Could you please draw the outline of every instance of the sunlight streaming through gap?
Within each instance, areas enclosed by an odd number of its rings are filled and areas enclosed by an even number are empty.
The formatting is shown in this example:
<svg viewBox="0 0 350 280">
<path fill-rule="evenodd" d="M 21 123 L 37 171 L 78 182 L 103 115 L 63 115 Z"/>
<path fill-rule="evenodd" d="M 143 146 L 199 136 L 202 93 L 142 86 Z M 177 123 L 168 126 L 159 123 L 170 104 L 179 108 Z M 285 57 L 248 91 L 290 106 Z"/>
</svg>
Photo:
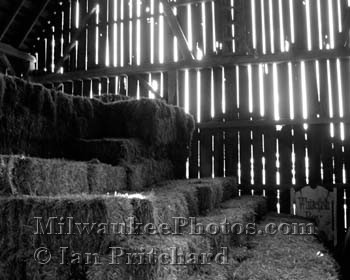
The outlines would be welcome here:
<svg viewBox="0 0 350 280">
<path fill-rule="evenodd" d="M 216 52 L 216 26 L 215 9 L 215 5 L 214 1 L 210 3 L 213 5 L 211 5 L 212 9 L 212 26 L 213 42 L 213 51 Z"/>
<path fill-rule="evenodd" d="M 283 13 L 282 0 L 279 0 L 279 18 L 280 34 L 280 44 L 281 52 L 285 52 L 285 41 L 284 26 L 283 22 L 284 18 L 283 17 Z"/>
<path fill-rule="evenodd" d="M 128 39 L 129 43 L 129 59 L 128 63 L 129 65 L 133 64 L 133 46 L 134 42 L 133 37 L 134 30 L 133 27 L 133 23 L 132 19 L 133 15 L 133 1 L 129 1 L 129 37 Z"/>
<path fill-rule="evenodd" d="M 120 21 L 121 19 L 120 28 L 120 36 L 121 40 L 120 41 L 120 66 L 123 67 L 124 65 L 124 43 L 123 45 L 124 37 L 124 0 L 121 0 L 120 15 Z"/>
<path fill-rule="evenodd" d="M 114 0 L 113 5 L 113 21 L 114 19 L 113 28 L 113 66 L 116 67 L 118 62 L 117 58 L 118 56 L 118 39 L 117 41 L 118 35 L 118 28 L 117 23 L 114 22 L 118 19 L 117 1 L 119 0 Z"/>
<path fill-rule="evenodd" d="M 337 11 L 338 27 L 338 32 L 341 33 L 343 28 L 342 25 L 343 16 L 342 15 L 342 0 L 337 0 Z"/>
<path fill-rule="evenodd" d="M 344 117 L 343 98 L 343 94 L 342 81 L 341 67 L 340 62 L 341 64 L 339 57 L 336 61 L 337 70 L 337 74 L 338 92 L 338 97 L 339 113 L 339 117 L 342 118 Z"/>
<path fill-rule="evenodd" d="M 197 97 L 197 122 L 200 123 L 201 121 L 201 74 L 200 70 L 197 70 L 197 93 L 196 91 Z"/>
<path fill-rule="evenodd" d="M 231 6 L 230 12 L 231 10 L 231 20 L 232 22 L 231 27 L 232 43 L 232 51 L 234 54 L 236 50 L 235 43 L 235 25 L 234 23 L 235 19 L 235 15 L 234 0 L 231 0 L 230 3 L 231 3 L 230 8 Z"/>
<path fill-rule="evenodd" d="M 184 91 L 185 96 L 184 105 L 184 109 L 186 113 L 189 113 L 189 105 L 190 107 L 189 100 L 189 71 L 187 68 L 185 71 L 184 84 L 185 82 L 185 93 Z"/>
<path fill-rule="evenodd" d="M 348 229 L 347 214 L 347 190 L 344 189 L 344 203 L 343 207 L 344 211 L 344 228 L 347 229 Z"/>
<path fill-rule="evenodd" d="M 317 0 L 317 13 L 318 25 L 318 29 L 319 45 L 319 49 L 322 50 L 323 48 L 323 41 L 322 26 L 322 22 L 321 5 L 321 0 Z"/>
<path fill-rule="evenodd" d="M 270 26 L 270 41 L 271 49 L 271 53 L 275 53 L 274 40 L 275 42 L 274 35 L 274 28 L 273 11 L 273 1 L 271 0 L 269 0 L 269 10 Z"/>
<path fill-rule="evenodd" d="M 293 75 L 293 71 L 292 64 L 290 61 L 288 64 L 288 72 L 289 96 L 289 101 L 290 119 L 293 120 L 294 120 L 295 115 L 294 110 L 294 92 Z"/>
<path fill-rule="evenodd" d="M 235 73 L 236 71 L 236 92 L 237 94 L 236 93 L 237 109 L 241 108 L 240 107 L 240 81 L 239 66 L 236 66 Z"/>
<path fill-rule="evenodd" d="M 303 60 L 301 63 L 301 71 L 302 95 L 302 112 L 303 118 L 304 120 L 308 118 L 308 113 L 307 96 L 306 80 L 306 76 L 305 63 Z"/>
<path fill-rule="evenodd" d="M 137 24 L 136 29 L 137 29 L 136 32 L 137 39 L 136 46 L 137 57 L 136 60 L 137 65 L 140 65 L 141 63 L 141 21 L 139 18 L 141 15 L 141 4 L 142 4 L 141 0 L 137 0 L 137 11 L 136 9 L 137 19 L 138 17 L 136 24 Z"/>
<path fill-rule="evenodd" d="M 193 42 L 192 25 L 192 6 L 193 5 L 189 4 L 187 6 L 187 41 L 189 50 L 192 51 L 193 49 Z"/>
<path fill-rule="evenodd" d="M 305 6 L 306 12 L 306 20 L 307 38 L 307 42 L 308 50 L 311 51 L 312 49 L 312 45 L 311 28 L 311 23 L 310 6 L 310 0 L 306 0 Z"/>
<path fill-rule="evenodd" d="M 211 89 L 210 87 L 211 93 L 211 117 L 214 118 L 215 116 L 215 100 L 214 83 L 214 76 L 213 69 L 211 69 Z"/>
<path fill-rule="evenodd" d="M 79 28 L 79 24 L 80 10 L 79 0 L 76 1 L 75 17 L 75 28 Z"/>
<path fill-rule="evenodd" d="M 290 26 L 291 38 L 291 42 L 292 44 L 295 43 L 295 28 L 294 13 L 294 9 L 293 0 L 289 0 L 290 19 Z"/>
<path fill-rule="evenodd" d="M 162 64 L 164 63 L 164 18 L 163 14 L 164 12 L 164 8 L 162 3 L 159 3 L 159 10 L 160 14 L 159 19 L 159 56 L 159 63 Z"/>
<path fill-rule="evenodd" d="M 205 7 L 206 3 L 202 3 L 201 6 L 201 23 L 202 27 L 203 41 L 203 50 L 204 56 L 207 52 L 207 47 L 206 42 L 207 42 L 206 25 L 206 12 Z M 234 0 L 230 0 L 232 1 Z"/>
<path fill-rule="evenodd" d="M 214 147 L 215 143 L 215 140 L 214 135 L 212 135 L 211 140 L 211 144 L 212 160 L 212 165 L 211 163 L 212 171 L 212 178 L 215 178 L 215 159 L 214 155 L 215 145 Z"/>
<path fill-rule="evenodd" d="M 226 88 L 225 83 L 226 85 L 225 74 L 225 68 L 223 67 L 221 68 L 222 74 L 222 113 L 225 114 L 226 112 Z"/>
<path fill-rule="evenodd" d="M 322 101 L 321 100 L 321 96 L 320 79 L 320 67 L 319 62 L 317 59 L 315 64 L 316 72 L 316 78 L 317 88 L 318 102 Z"/>
<path fill-rule="evenodd" d="M 265 101 L 264 83 L 264 65 L 260 64 L 259 65 L 259 94 L 260 112 L 260 116 L 263 117 L 265 116 L 265 104 L 264 99 Z"/>
<path fill-rule="evenodd" d="M 330 39 L 329 37 L 330 48 L 333 49 L 334 49 L 335 45 L 334 38 L 334 23 L 333 6 L 333 1 L 335 0 L 328 0 L 328 4 L 329 28 L 329 33 Z"/>
<path fill-rule="evenodd" d="M 155 30 L 154 13 L 154 1 L 156 0 L 150 0 L 150 39 L 149 37 L 150 43 L 150 63 L 153 64 L 154 64 L 154 46 Z"/>
<path fill-rule="evenodd" d="M 95 63 L 96 65 L 99 64 L 99 19 L 100 7 L 98 3 L 96 6 L 96 20 L 95 37 Z"/>
<path fill-rule="evenodd" d="M 253 111 L 253 99 L 252 94 L 253 96 L 252 83 L 252 69 L 251 65 L 248 65 L 248 97 L 249 101 L 248 99 L 249 105 L 249 113 L 252 113 Z"/>
<path fill-rule="evenodd" d="M 253 47 L 255 50 L 257 45 L 256 30 L 256 12 L 255 1 L 257 0 L 251 0 L 251 9 L 252 17 L 251 15 L 252 23 L 252 39 Z"/>
<path fill-rule="evenodd" d="M 333 108 L 332 90 L 332 82 L 331 75 L 330 62 L 331 61 L 327 60 L 327 71 L 328 87 L 328 91 L 329 113 L 329 117 L 332 118 L 334 117 Z"/>
<path fill-rule="evenodd" d="M 280 177 L 280 154 L 279 141 L 280 140 L 276 139 L 276 185 L 280 185 L 280 180 L 281 182 Z"/>
<path fill-rule="evenodd" d="M 261 16 L 262 38 L 262 53 L 265 54 L 266 54 L 266 30 L 265 19 L 266 21 L 265 14 L 265 9 L 264 0 L 259 0 L 261 1 L 260 6 L 261 4 Z"/>
<path fill-rule="evenodd" d="M 279 107 L 279 92 L 278 90 L 279 86 L 278 75 L 277 64 L 275 63 L 273 63 L 273 89 L 274 107 L 274 119 L 276 120 L 280 120 Z"/>
<path fill-rule="evenodd" d="M 55 43 L 56 45 L 55 40 L 54 34 L 55 30 L 55 28 L 53 25 L 52 29 L 53 35 L 52 33 L 51 44 L 51 72 L 54 72 L 55 70 Z"/>
</svg>

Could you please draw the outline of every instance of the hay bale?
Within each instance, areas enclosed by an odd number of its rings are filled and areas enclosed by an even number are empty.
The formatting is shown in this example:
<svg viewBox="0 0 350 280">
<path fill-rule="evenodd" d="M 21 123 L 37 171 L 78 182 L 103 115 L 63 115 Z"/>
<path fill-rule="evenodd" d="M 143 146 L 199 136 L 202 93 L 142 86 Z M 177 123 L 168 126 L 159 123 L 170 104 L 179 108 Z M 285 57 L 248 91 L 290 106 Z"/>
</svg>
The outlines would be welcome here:
<svg viewBox="0 0 350 280">
<path fill-rule="evenodd" d="M 146 142 L 149 145 L 156 146 L 167 145 L 176 142 L 180 146 L 181 142 L 177 142 L 181 138 L 192 134 L 193 131 L 186 131 L 189 128 L 188 123 L 190 123 L 188 115 L 186 115 L 182 109 L 167 105 L 163 101 L 157 100 L 141 99 L 139 100 L 130 100 L 104 104 L 105 116 L 105 129 L 103 133 L 106 137 L 117 138 L 123 137 L 128 138 L 139 138 Z M 189 146 L 189 140 L 187 144 Z"/>
<path fill-rule="evenodd" d="M 142 142 L 137 139 L 93 139 L 89 140 L 85 139 L 81 139 L 77 141 L 72 145 L 73 157 L 75 159 L 87 161 L 93 159 L 98 159 L 99 161 L 113 165 L 117 165 L 123 162 L 134 163 L 143 157 L 149 157 L 150 155 L 146 147 Z"/>
<path fill-rule="evenodd" d="M 0 198 L 0 262 L 6 266 L 14 269 L 12 273 L 31 275 L 39 267 L 31 262 L 35 249 L 44 246 L 51 251 L 54 261 L 61 258 L 60 247 L 67 247 L 76 252 L 97 252 L 103 255 L 110 245 L 117 245 L 126 237 L 109 231 L 105 234 L 98 233 L 98 229 L 103 228 L 103 223 L 121 223 L 133 216 L 137 222 L 147 223 L 152 222 L 152 207 L 148 199 L 134 196 L 81 196 L 59 197 L 32 197 L 25 196 L 21 197 Z M 33 217 L 41 217 L 44 228 L 49 217 L 58 217 L 53 223 L 54 235 L 46 231 L 39 234 L 34 234 L 37 229 L 37 220 Z M 80 234 L 74 223 L 87 223 L 92 232 Z M 69 230 L 68 216 L 73 218 L 73 234 L 67 234 Z M 56 234 L 60 232 L 59 222 L 64 222 L 63 234 Z M 101 224 L 91 229 L 92 223 Z M 56 268 L 61 267 L 58 263 L 51 263 L 56 264 Z"/>
<path fill-rule="evenodd" d="M 100 95 L 95 95 L 94 98 L 99 100 L 105 103 L 110 103 L 118 101 L 122 101 L 129 100 L 132 98 L 124 95 L 116 94 L 102 94 Z"/>
<path fill-rule="evenodd" d="M 252 211 L 252 212 L 257 220 L 261 219 L 264 215 L 265 216 L 268 211 L 267 206 L 267 201 L 266 197 L 258 196 L 243 196 L 238 198 L 237 198 L 221 203 L 221 208 L 228 209 L 244 209 Z"/>
<path fill-rule="evenodd" d="M 274 235 L 259 235 L 255 237 L 254 242 L 255 246 L 251 250 L 251 257 L 241 263 L 239 267 L 235 272 L 235 279 L 239 280 L 248 279 L 304 279 L 316 280 L 323 279 L 331 280 L 339 279 L 338 271 L 339 271 L 338 265 L 331 255 L 317 239 L 314 235 L 285 235 L 278 233 Z M 308 222 L 292 216 L 281 215 L 283 216 L 272 215 L 266 218 L 261 224 L 262 229 L 269 223 L 277 223 L 286 222 L 290 224 L 293 223 Z"/>
<path fill-rule="evenodd" d="M 96 194 L 100 194 L 110 192 L 108 193 L 113 193 L 116 191 L 127 190 L 127 176 L 125 168 L 120 166 L 113 166 L 105 164 L 94 164 L 88 163 L 87 179 L 89 187 L 89 193 Z"/>
<path fill-rule="evenodd" d="M 2 194 L 16 194 L 39 195 L 77 194 L 78 193 L 89 193 L 88 177 L 87 172 L 87 164 L 82 162 L 77 162 L 49 159 L 32 158 L 21 156 L 0 156 L 1 167 L 4 184 L 0 186 Z"/>
<path fill-rule="evenodd" d="M 127 189 L 127 176 L 125 168 L 120 166 L 114 167 L 109 165 L 97 163 L 70 161 L 54 159 L 44 159 L 19 156 L 0 156 L 0 195 L 7 195 L 22 194 L 29 195 L 50 196 L 55 195 L 91 193 L 99 194 Z"/>
<path fill-rule="evenodd" d="M 73 97 L 73 106 L 75 114 L 75 127 L 76 131 L 75 134 L 76 138 L 89 138 L 94 136 L 97 132 L 95 131 L 96 127 L 92 124 L 94 124 L 94 108 L 90 100 L 90 99 L 82 97 L 74 96 Z"/>
<path fill-rule="evenodd" d="M 126 168 L 127 174 L 128 190 L 134 191 L 137 190 L 141 190 L 152 185 L 162 181 L 168 180 L 173 178 L 173 167 L 172 163 L 168 160 L 161 160 L 157 161 L 152 159 L 147 159 L 145 158 L 134 164 L 127 163 L 125 162 L 121 165 Z"/>
<path fill-rule="evenodd" d="M 133 279 L 137 280 L 146 279 L 152 280 L 171 279 L 181 279 L 185 277 L 190 273 L 194 271 L 195 266 L 191 265 L 169 265 L 161 264 L 157 261 L 157 257 L 149 263 L 145 258 L 144 264 L 138 264 L 144 260 L 136 254 L 149 253 L 152 249 L 157 256 L 162 253 L 170 255 L 172 251 L 171 247 L 176 248 L 186 253 L 194 252 L 191 244 L 188 239 L 181 237 L 168 236 L 167 237 L 156 235 L 154 236 L 145 236 L 126 240 L 120 246 L 125 254 L 135 254 L 132 260 L 133 264 L 127 264 L 128 260 L 126 256 L 121 257 L 117 259 L 120 264 L 116 265 L 108 265 L 111 261 L 111 253 L 102 259 L 102 265 L 90 267 L 87 273 L 87 279 L 117 279 L 126 280 Z"/>
</svg>

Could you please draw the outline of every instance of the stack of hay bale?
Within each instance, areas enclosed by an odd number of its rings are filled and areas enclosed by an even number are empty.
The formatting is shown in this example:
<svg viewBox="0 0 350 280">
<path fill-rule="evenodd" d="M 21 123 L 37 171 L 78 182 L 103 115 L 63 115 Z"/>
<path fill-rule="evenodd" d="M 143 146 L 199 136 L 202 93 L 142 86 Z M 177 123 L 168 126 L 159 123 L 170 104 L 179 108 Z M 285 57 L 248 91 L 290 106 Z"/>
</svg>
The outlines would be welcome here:
<svg viewBox="0 0 350 280">
<path fill-rule="evenodd" d="M 313 264 L 316 279 L 336 279 L 336 266 L 329 254 L 323 253 L 322 260 L 315 252 L 324 248 L 312 237 L 298 239 L 296 249 L 291 244 L 299 237 L 279 238 L 274 250 L 266 253 L 266 244 L 274 244 L 270 236 L 256 237 L 234 231 L 226 233 L 221 230 L 216 234 L 206 230 L 199 234 L 190 234 L 191 228 L 183 227 L 176 235 L 176 221 L 190 221 L 194 218 L 195 222 L 210 230 L 222 223 L 246 225 L 259 222 L 268 212 L 266 198 L 262 196 L 238 197 L 239 193 L 235 178 L 225 178 L 190 180 L 167 180 L 183 176 L 183 167 L 188 154 L 194 120 L 180 109 L 155 100 L 125 100 L 109 103 L 78 97 L 73 97 L 10 77 L 0 76 L 0 231 L 0 279 L 40 279 L 44 280 L 93 279 L 109 280 L 114 279 L 131 280 L 184 279 L 302 279 L 307 273 L 304 265 L 298 264 L 296 259 L 303 246 L 308 248 L 302 259 Z M 206 254 L 206 265 L 196 262 L 165 264 L 158 262 L 140 263 L 138 258 L 151 251 L 157 255 L 174 253 L 174 249 L 190 256 Z M 128 235 L 128 224 L 133 222 L 152 226 L 147 229 L 170 227 L 170 234 L 144 232 L 136 228 Z M 114 249 L 125 252 L 117 264 L 111 258 Z M 224 252 L 226 247 L 228 260 L 225 265 L 222 257 L 218 264 L 214 258 Z M 284 255 L 283 262 L 272 261 Z M 282 270 L 276 268 L 276 264 L 284 265 Z M 254 269 L 253 275 L 244 268 Z M 204 257 L 200 257 L 200 262 L 205 262 Z M 123 223 L 126 227 L 123 233 Z"/>
<path fill-rule="evenodd" d="M 105 182 L 105 191 L 113 191 L 123 189 L 140 189 L 162 180 L 185 177 L 184 168 L 188 154 L 191 137 L 194 127 L 193 118 L 178 107 L 170 106 L 159 100 L 122 100 L 118 102 L 107 103 L 94 99 L 72 96 L 46 88 L 41 85 L 29 83 L 17 78 L 0 75 L 0 150 L 1 158 L 1 169 L 7 179 L 28 184 L 34 183 L 36 189 L 41 187 L 35 182 L 31 182 L 32 178 L 16 178 L 16 176 L 31 176 L 45 184 L 59 180 L 74 178 L 75 183 L 87 185 L 85 181 L 89 182 L 91 190 L 96 182 L 101 188 L 101 181 Z M 111 175 L 119 179 L 114 183 L 110 181 Z M 37 177 L 43 171 L 47 176 L 43 178 Z M 50 160 L 61 157 L 65 161 Z M 22 175 L 23 168 L 27 171 Z M 48 179 L 49 174 L 54 177 Z M 69 182 L 72 188 L 76 187 Z M 50 172 L 58 169 L 61 171 Z M 75 179 L 80 176 L 80 181 Z M 76 188 L 78 192 L 82 189 Z"/>
</svg>

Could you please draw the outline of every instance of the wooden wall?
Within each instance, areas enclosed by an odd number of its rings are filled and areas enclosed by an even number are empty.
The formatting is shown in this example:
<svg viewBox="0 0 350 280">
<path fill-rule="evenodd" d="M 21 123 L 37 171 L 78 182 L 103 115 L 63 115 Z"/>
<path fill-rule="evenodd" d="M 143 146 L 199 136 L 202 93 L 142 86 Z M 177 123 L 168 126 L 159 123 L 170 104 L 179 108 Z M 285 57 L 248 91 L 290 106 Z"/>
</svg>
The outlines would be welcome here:
<svg viewBox="0 0 350 280">
<path fill-rule="evenodd" d="M 278 191 L 289 187 L 321 184 L 346 187 L 350 179 L 349 117 L 350 113 L 350 59 L 341 57 L 286 61 L 282 63 L 271 62 L 219 66 L 157 71 L 157 66 L 183 61 L 178 42 L 167 23 L 163 5 L 157 0 L 72 0 L 60 2 L 34 47 L 38 59 L 37 69 L 46 73 L 83 71 L 103 68 L 154 65 L 153 71 L 134 75 L 102 76 L 95 79 L 69 80 L 60 85 L 64 91 L 71 94 L 89 96 L 105 93 L 126 95 L 134 97 L 154 97 L 145 85 L 145 81 L 153 85 L 156 91 L 170 103 L 181 106 L 195 117 L 198 124 L 192 143 L 191 154 L 187 168 L 187 177 L 236 176 L 244 188 L 269 188 L 272 197 L 277 198 Z M 349 12 L 348 0 L 254 0 L 180 1 L 169 1 L 187 39 L 189 47 L 197 60 L 220 56 L 244 55 L 260 57 L 266 55 L 293 54 L 342 48 L 345 42 L 343 34 L 349 27 L 345 20 Z M 74 46 L 64 62 L 60 64 L 65 51 L 71 44 L 73 38 L 77 38 L 78 44 Z M 86 23 L 82 24 L 87 15 L 97 4 L 98 12 L 92 15 Z M 344 191 L 340 198 L 344 205 L 349 194 Z M 282 206 L 282 210 L 289 211 L 289 204 Z M 348 208 L 344 208 L 340 215 L 345 215 Z"/>
</svg>

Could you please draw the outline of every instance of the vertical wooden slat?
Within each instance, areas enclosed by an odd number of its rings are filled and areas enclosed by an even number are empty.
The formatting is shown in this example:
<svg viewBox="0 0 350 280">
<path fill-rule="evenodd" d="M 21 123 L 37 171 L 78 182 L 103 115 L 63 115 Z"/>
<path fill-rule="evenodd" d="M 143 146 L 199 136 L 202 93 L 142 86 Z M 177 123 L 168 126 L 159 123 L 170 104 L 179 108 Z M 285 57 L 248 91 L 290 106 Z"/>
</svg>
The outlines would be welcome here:
<svg viewBox="0 0 350 280">
<path fill-rule="evenodd" d="M 276 154 L 275 127 L 264 127 L 264 152 L 265 162 L 266 186 L 274 186 L 276 183 Z M 264 103 L 266 115 L 266 119 L 273 120 L 274 118 L 274 112 L 273 81 L 274 81 L 273 74 L 273 66 L 270 64 L 266 66 L 268 71 L 264 76 L 264 90 L 265 94 Z"/>
<path fill-rule="evenodd" d="M 305 50 L 307 47 L 307 42 L 306 21 L 306 11 L 305 7 L 304 2 L 303 0 L 294 0 L 295 29 L 295 43 L 293 47 L 294 49 L 298 49 Z"/>
<path fill-rule="evenodd" d="M 251 140 L 250 129 L 246 128 L 242 128 L 240 131 L 240 152 L 241 174 L 241 182 L 243 186 L 250 186 L 250 162 L 251 152 L 250 154 L 251 149 L 250 144 L 251 146 Z M 249 119 L 249 93 L 248 95 L 249 87 L 248 70 L 246 66 L 240 66 L 239 69 L 239 78 L 240 76 L 239 84 L 240 106 L 240 119 L 245 120 Z"/>
<path fill-rule="evenodd" d="M 77 80 L 73 82 L 73 95 L 77 96 L 81 96 L 82 94 L 82 82 L 81 80 Z"/>
<path fill-rule="evenodd" d="M 225 132 L 225 144 L 226 176 L 233 176 L 237 177 L 238 165 L 238 131 L 235 129 L 227 129 Z M 234 67 L 230 68 L 226 67 L 225 70 L 225 81 L 226 91 L 225 89 L 226 97 L 226 118 L 228 121 L 233 120 L 237 120 L 238 116 L 237 100 L 236 81 L 236 72 Z"/>
<path fill-rule="evenodd" d="M 281 131 L 278 138 L 279 142 L 280 166 L 281 185 L 284 186 L 288 185 L 291 186 L 292 184 L 292 140 L 291 142 L 292 137 L 291 133 L 290 126 L 284 126 Z M 290 119 L 290 107 L 289 94 L 288 71 L 288 64 L 285 63 L 278 65 L 278 80 L 279 90 L 278 88 L 279 96 L 279 110 L 281 119 Z"/>
<path fill-rule="evenodd" d="M 265 35 L 266 47 L 266 51 L 267 53 L 271 53 L 271 39 L 270 22 L 270 17 L 274 15 L 270 15 L 269 8 L 269 0 L 263 0 L 264 13 L 265 17 L 265 22 L 264 20 L 265 26 L 265 31 L 266 29 Z"/>
<path fill-rule="evenodd" d="M 71 26 L 70 35 L 70 42 L 74 43 L 73 42 L 73 39 L 72 41 L 74 35 L 77 31 L 78 29 L 76 26 L 76 15 L 77 17 L 76 11 L 78 7 L 77 0 L 72 0 L 71 3 L 71 13 L 70 15 L 71 19 L 70 28 Z M 75 45 L 73 49 L 70 52 L 70 71 L 75 71 L 77 68 L 77 45 Z"/>
<path fill-rule="evenodd" d="M 83 96 L 88 97 L 90 96 L 91 80 L 83 80 Z"/>
<path fill-rule="evenodd" d="M 145 16 L 149 14 L 144 10 L 146 9 L 142 9 L 141 18 L 142 16 L 141 25 L 140 23 L 141 29 L 140 33 L 141 35 L 141 63 L 149 63 L 150 61 L 150 45 L 149 40 L 150 36 L 149 19 Z M 150 5 L 150 0 L 144 0 L 141 7 L 149 7 Z"/>
<path fill-rule="evenodd" d="M 309 125 L 308 132 L 308 139 L 307 144 L 309 159 L 309 180 L 310 184 L 314 186 L 321 184 L 321 143 L 319 140 L 322 135 L 320 135 L 320 126 L 316 125 Z M 311 61 L 312 62 L 306 62 L 306 76 L 307 86 L 306 84 L 307 91 L 308 116 L 315 120 L 320 113 L 320 108 L 318 100 L 318 92 L 316 74 L 316 69 L 315 62 Z"/>
<path fill-rule="evenodd" d="M 222 177 L 224 174 L 224 161 L 223 138 L 223 130 L 219 129 L 215 131 L 214 138 L 214 177 Z M 214 100 L 215 119 L 222 122 L 222 83 L 223 81 L 222 68 L 213 68 L 214 82 L 214 90 L 215 102 Z"/>
<path fill-rule="evenodd" d="M 189 73 L 189 95 L 190 93 L 189 100 L 189 113 L 194 117 L 196 122 L 197 122 L 197 71 L 195 70 L 190 70 Z M 197 178 L 199 169 L 198 164 L 198 132 L 199 131 L 195 130 L 192 138 L 191 147 L 190 157 L 189 164 L 190 162 L 189 174 L 190 178 Z"/>
<path fill-rule="evenodd" d="M 88 40 L 87 38 L 88 45 L 88 55 L 87 53 L 88 59 L 88 68 L 94 68 L 96 64 L 95 63 L 95 59 L 96 39 L 96 15 L 94 14 L 92 19 L 89 21 L 88 26 Z M 88 8 L 90 12 L 96 5 L 96 0 L 88 0 Z"/>
<path fill-rule="evenodd" d="M 212 6 L 211 2 L 207 2 L 206 4 L 205 2 L 205 22 L 202 23 L 205 24 L 206 28 L 206 40 L 205 44 L 206 46 L 206 50 L 207 54 L 210 54 L 214 52 L 215 51 L 213 48 L 213 38 L 212 23 L 213 19 L 212 14 Z"/>
<path fill-rule="evenodd" d="M 87 43 L 86 39 L 87 35 L 87 30 L 86 26 L 88 25 L 82 26 L 81 27 L 81 22 L 83 18 L 87 15 L 87 0 L 80 0 L 80 28 L 82 28 L 82 32 L 80 38 L 79 37 L 78 54 L 78 69 L 81 70 L 85 70 L 86 51 Z"/>
<path fill-rule="evenodd" d="M 99 22 L 98 27 L 99 35 L 98 33 L 99 47 L 99 66 L 105 67 L 106 65 L 106 51 L 107 31 L 107 14 L 108 10 L 107 3 L 108 5 L 107 0 L 99 0 L 99 10 L 100 8 L 99 15 Z"/>
<path fill-rule="evenodd" d="M 130 65 L 129 64 L 130 60 L 130 56 L 129 47 L 130 42 L 128 38 L 129 38 L 129 18 L 130 20 L 129 11 L 129 1 L 131 0 L 121 0 L 125 2 L 124 3 L 123 8 L 124 6 L 123 12 L 122 10 L 124 18 L 123 19 L 123 27 L 124 35 L 121 42 L 123 45 L 124 54 L 123 56 L 124 62 L 124 66 Z"/>
<path fill-rule="evenodd" d="M 258 127 L 253 129 L 253 148 L 254 170 L 254 184 L 260 186 L 263 184 L 262 178 L 263 172 L 262 174 L 263 169 L 262 162 L 263 151 L 262 138 L 262 131 L 260 127 Z M 252 88 L 253 110 L 253 120 L 257 120 L 261 118 L 260 111 L 260 79 L 259 81 L 260 73 L 260 65 L 253 65 L 252 68 Z M 259 46 L 259 47 L 261 51 L 261 46 Z"/>
<path fill-rule="evenodd" d="M 207 177 L 211 177 L 212 168 L 212 164 L 211 133 L 207 130 L 201 130 L 200 133 L 200 172 L 201 178 Z M 210 102 L 203 102 L 210 100 L 211 92 L 210 94 L 211 82 L 211 69 L 205 69 L 201 71 L 202 82 L 201 103 L 201 121 L 204 122 L 211 120 L 210 111 Z"/>
</svg>

